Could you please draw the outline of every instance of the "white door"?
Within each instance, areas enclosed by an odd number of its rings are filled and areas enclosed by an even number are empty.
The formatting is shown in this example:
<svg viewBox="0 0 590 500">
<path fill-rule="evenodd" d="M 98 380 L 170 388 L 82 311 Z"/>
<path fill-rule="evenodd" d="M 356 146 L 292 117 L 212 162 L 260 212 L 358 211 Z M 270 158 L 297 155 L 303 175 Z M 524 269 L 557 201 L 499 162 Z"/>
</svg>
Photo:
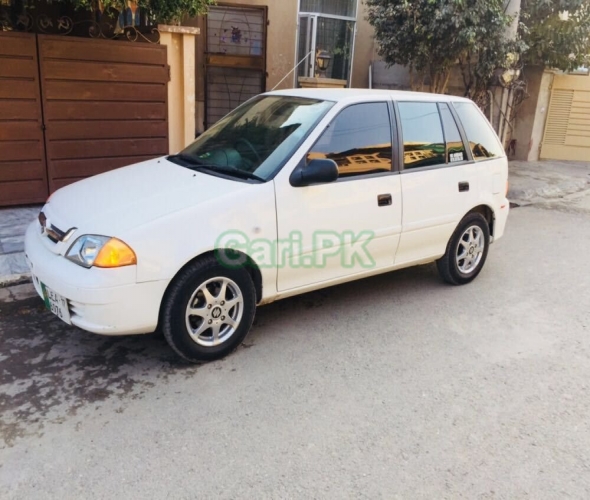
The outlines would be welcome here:
<svg viewBox="0 0 590 500">
<path fill-rule="evenodd" d="M 398 107 L 401 123 L 404 152 L 404 169 L 401 175 L 403 194 L 403 229 L 395 265 L 437 258 L 444 254 L 448 241 L 462 217 L 475 206 L 479 193 L 479 180 L 478 169 L 471 163 L 459 130 L 448 104 L 431 102 L 398 102 Z"/>
<path fill-rule="evenodd" d="M 298 50 L 298 60 L 300 64 L 298 69 L 297 76 L 310 77 L 315 76 L 316 31 L 317 16 L 313 15 L 305 14 L 299 16 Z M 297 78 L 294 85 L 297 86 Z"/>
<path fill-rule="evenodd" d="M 315 7 L 311 7 L 315 12 L 302 12 L 299 17 L 297 61 L 300 62 L 296 76 L 303 77 L 314 77 L 318 71 L 316 64 L 316 55 L 318 51 L 327 51 L 332 57 L 325 73 L 325 77 L 345 80 L 349 81 L 352 68 L 356 33 L 356 20 L 355 7 L 356 1 L 347 0 L 336 7 L 342 14 L 322 12 L 323 7 L 316 3 Z M 294 86 L 299 86 L 296 78 Z"/>
<path fill-rule="evenodd" d="M 393 265 L 401 229 L 401 211 L 402 205 L 400 175 L 392 172 L 392 133 L 390 113 L 391 104 L 386 102 L 371 102 L 351 105 L 343 109 L 331 122 L 302 161 L 307 162 L 313 159 L 332 159 L 338 164 L 339 178 L 334 182 L 303 187 L 292 187 L 286 175 L 275 181 L 279 246 L 277 290 L 282 291 L 333 280 L 379 268 Z"/>
</svg>

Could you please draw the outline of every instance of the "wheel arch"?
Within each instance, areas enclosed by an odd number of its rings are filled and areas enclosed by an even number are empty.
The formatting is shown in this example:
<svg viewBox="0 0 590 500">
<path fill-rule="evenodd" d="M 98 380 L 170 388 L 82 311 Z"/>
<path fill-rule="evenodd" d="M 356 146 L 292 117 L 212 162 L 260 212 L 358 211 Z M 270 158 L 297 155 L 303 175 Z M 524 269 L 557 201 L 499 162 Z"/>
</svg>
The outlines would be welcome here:
<svg viewBox="0 0 590 500">
<path fill-rule="evenodd" d="M 258 304 L 262 299 L 263 284 L 261 270 L 252 258 L 246 254 L 237 250 L 228 250 L 236 256 L 245 259 L 245 264 L 243 267 L 249 274 L 253 282 L 256 293 L 256 303 Z M 219 249 L 204 252 L 186 262 L 174 275 L 170 280 L 162 297 L 159 314 L 159 325 L 161 321 L 162 311 L 171 287 L 177 276 L 183 272 L 188 267 L 197 261 L 209 257 L 216 258 L 215 254 Z"/>
<path fill-rule="evenodd" d="M 493 209 L 488 205 L 482 204 L 473 208 L 468 212 L 466 213 L 464 217 L 472 213 L 479 213 L 485 218 L 488 223 L 490 234 L 493 238 L 494 234 L 495 214 Z"/>
<path fill-rule="evenodd" d="M 256 292 L 256 301 L 257 305 L 261 301 L 262 297 L 263 284 L 262 283 L 262 274 L 260 268 L 252 258 L 246 254 L 238 250 L 230 249 L 216 249 L 204 252 L 186 262 L 175 274 L 169 282 L 172 283 L 176 277 L 186 268 L 196 261 L 212 256 L 217 259 L 216 254 L 219 250 L 223 250 L 230 253 L 232 261 L 237 257 L 245 260 L 245 264 L 242 267 L 248 272 L 253 281 Z M 167 291 L 170 286 L 169 284 L 166 291 Z"/>
</svg>

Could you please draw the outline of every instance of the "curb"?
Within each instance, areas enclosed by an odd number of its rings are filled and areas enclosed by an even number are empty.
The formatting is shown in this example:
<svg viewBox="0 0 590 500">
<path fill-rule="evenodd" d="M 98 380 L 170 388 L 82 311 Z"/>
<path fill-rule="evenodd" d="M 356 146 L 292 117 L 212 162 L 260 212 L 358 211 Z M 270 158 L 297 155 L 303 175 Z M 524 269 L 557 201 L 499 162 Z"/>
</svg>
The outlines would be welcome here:
<svg viewBox="0 0 590 500">
<path fill-rule="evenodd" d="M 507 197 L 510 201 L 521 202 L 530 202 L 542 200 L 554 200 L 590 189 L 590 182 L 585 179 L 580 179 L 573 181 L 569 181 L 561 184 L 550 186 L 543 186 L 535 188 L 521 189 L 515 188 L 509 189 Z"/>
<path fill-rule="evenodd" d="M 37 299 L 41 301 L 31 281 L 26 283 L 15 284 L 1 288 L 0 289 L 0 305 L 13 304 L 17 304 L 26 300 Z"/>
<path fill-rule="evenodd" d="M 24 273 L 22 274 L 16 274 L 4 276 L 0 276 L 0 289 L 22 284 L 31 283 L 32 279 L 30 273 Z"/>
</svg>

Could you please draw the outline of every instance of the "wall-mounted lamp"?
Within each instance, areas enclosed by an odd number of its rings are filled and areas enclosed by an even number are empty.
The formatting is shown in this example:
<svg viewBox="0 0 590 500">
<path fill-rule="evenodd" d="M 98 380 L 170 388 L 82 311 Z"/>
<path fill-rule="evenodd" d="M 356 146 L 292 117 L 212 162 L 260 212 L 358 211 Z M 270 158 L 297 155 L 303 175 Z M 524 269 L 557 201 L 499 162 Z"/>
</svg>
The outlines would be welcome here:
<svg viewBox="0 0 590 500">
<path fill-rule="evenodd" d="M 325 77 L 326 70 L 328 69 L 330 61 L 332 57 L 330 55 L 328 51 L 324 50 L 318 50 L 316 54 L 316 64 L 319 71 L 319 77 Z"/>
</svg>

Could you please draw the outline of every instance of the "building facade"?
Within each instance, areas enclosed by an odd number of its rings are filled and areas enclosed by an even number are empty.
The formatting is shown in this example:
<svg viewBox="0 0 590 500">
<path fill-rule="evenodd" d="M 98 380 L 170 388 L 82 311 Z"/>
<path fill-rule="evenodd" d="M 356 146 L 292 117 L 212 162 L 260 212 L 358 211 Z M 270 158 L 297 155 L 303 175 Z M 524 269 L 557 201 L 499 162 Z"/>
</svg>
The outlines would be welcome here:
<svg viewBox="0 0 590 500">
<path fill-rule="evenodd" d="M 314 76 L 317 72 L 314 55 L 320 50 L 326 50 L 332 58 L 324 76 L 346 80 L 351 87 L 368 87 L 369 67 L 373 52 L 373 30 L 365 19 L 366 15 L 362 0 L 239 0 L 222 2 L 210 8 L 208 15 L 186 21 L 185 25 L 199 27 L 202 33 L 197 39 L 196 60 L 196 132 L 200 133 L 237 106 L 251 97 L 265 91 L 296 87 L 299 76 Z"/>
</svg>

